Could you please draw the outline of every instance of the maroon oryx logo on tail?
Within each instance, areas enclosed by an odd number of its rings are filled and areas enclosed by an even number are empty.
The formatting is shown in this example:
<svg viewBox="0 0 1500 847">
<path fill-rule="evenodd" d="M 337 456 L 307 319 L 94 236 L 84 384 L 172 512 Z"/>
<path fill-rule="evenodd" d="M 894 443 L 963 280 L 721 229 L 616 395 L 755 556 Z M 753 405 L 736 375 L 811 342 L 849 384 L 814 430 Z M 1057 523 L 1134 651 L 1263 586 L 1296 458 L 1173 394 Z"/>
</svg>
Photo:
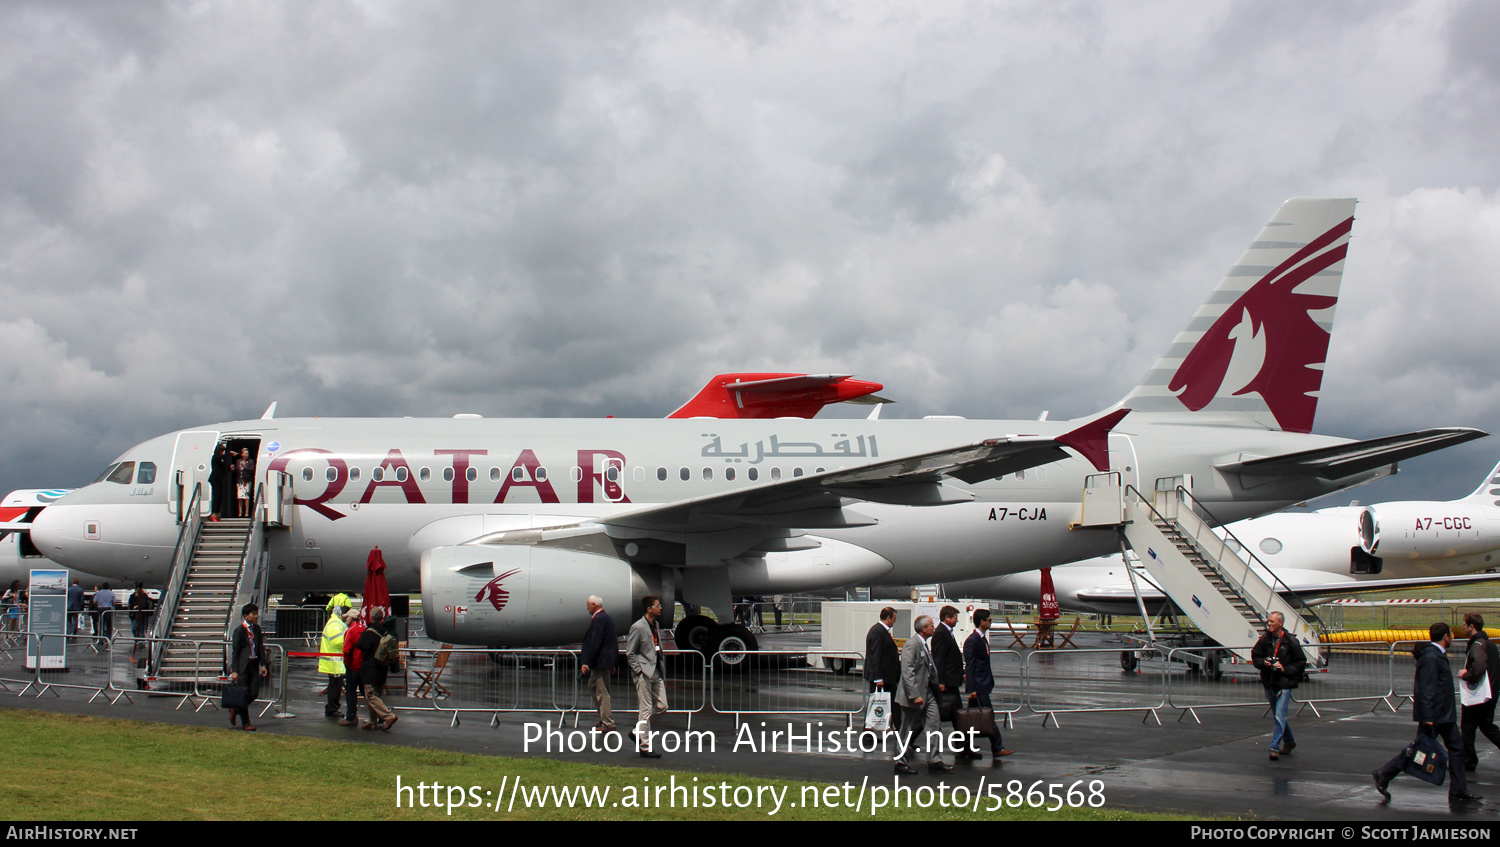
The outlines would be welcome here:
<svg viewBox="0 0 1500 847">
<path fill-rule="evenodd" d="M 1323 234 L 1256 282 L 1227 308 L 1187 355 L 1168 386 L 1188 409 L 1199 412 L 1219 394 L 1238 349 L 1242 361 L 1235 364 L 1237 374 L 1253 370 L 1253 376 L 1231 393 L 1235 396 L 1258 392 L 1284 431 L 1310 433 L 1318 399 L 1311 394 L 1319 389 L 1330 336 L 1309 313 L 1334 307 L 1338 297 L 1297 293 L 1295 289 L 1321 271 L 1346 258 L 1348 243 L 1325 249 L 1352 231 L 1352 216 Z M 1260 353 L 1260 362 L 1243 362 L 1243 358 Z"/>
<path fill-rule="evenodd" d="M 510 594 L 501 587 L 502 581 L 520 572 L 519 567 L 498 575 L 483 586 L 474 597 L 475 602 L 485 599 L 487 594 L 490 603 L 497 612 L 503 610 L 509 599 Z"/>
</svg>

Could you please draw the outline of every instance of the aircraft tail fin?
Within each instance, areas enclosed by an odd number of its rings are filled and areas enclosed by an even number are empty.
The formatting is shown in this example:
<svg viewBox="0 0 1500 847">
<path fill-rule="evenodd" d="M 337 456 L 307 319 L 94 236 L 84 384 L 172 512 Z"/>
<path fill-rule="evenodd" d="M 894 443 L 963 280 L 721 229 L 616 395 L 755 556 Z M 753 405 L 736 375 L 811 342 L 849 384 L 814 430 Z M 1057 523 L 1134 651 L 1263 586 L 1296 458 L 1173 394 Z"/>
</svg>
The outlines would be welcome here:
<svg viewBox="0 0 1500 847">
<path fill-rule="evenodd" d="M 1500 464 L 1497 464 L 1486 477 L 1480 486 L 1464 500 L 1486 500 L 1487 504 L 1500 505 Z"/>
<path fill-rule="evenodd" d="M 781 417 L 813 418 L 825 405 L 843 402 L 866 404 L 880 404 L 892 402 L 873 393 L 884 388 L 881 384 L 853 378 L 846 374 L 731 373 L 715 375 L 690 401 L 666 417 L 671 418 L 744 418 L 767 419 Z"/>
<path fill-rule="evenodd" d="M 1121 405 L 1143 413 L 1212 413 L 1245 419 L 1246 425 L 1304 433 L 1311 432 L 1353 218 L 1355 199 L 1293 198 L 1282 205 L 1185 328 Z"/>
</svg>

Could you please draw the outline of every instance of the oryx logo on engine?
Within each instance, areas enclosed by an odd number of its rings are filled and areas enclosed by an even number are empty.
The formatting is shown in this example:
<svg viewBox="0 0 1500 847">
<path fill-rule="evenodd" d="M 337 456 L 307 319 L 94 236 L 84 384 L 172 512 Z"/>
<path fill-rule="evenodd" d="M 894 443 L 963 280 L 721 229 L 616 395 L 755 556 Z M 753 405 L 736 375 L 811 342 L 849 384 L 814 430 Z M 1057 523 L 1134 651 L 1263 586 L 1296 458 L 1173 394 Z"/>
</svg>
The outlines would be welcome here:
<svg viewBox="0 0 1500 847">
<path fill-rule="evenodd" d="M 509 593 L 501 587 L 502 581 L 520 572 L 518 568 L 506 572 L 494 578 L 484 585 L 474 597 L 475 602 L 485 599 L 487 594 L 490 603 L 497 612 L 503 610 L 509 601 Z"/>
</svg>

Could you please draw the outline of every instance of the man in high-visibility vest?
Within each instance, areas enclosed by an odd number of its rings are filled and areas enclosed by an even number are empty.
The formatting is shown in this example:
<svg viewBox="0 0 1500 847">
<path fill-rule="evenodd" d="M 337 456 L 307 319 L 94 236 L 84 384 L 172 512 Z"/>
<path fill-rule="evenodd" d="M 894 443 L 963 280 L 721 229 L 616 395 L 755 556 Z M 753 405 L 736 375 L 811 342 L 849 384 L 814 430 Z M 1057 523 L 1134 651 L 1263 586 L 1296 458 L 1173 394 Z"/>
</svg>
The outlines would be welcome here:
<svg viewBox="0 0 1500 847">
<path fill-rule="evenodd" d="M 337 654 L 319 656 L 318 672 L 328 675 L 327 699 L 325 707 L 325 716 L 332 719 L 340 718 L 341 698 L 345 684 L 345 665 L 342 657 L 344 636 L 347 627 L 342 617 L 352 603 L 346 594 L 340 593 L 330 599 L 327 609 L 330 615 L 323 629 L 319 652 L 323 654 Z"/>
</svg>

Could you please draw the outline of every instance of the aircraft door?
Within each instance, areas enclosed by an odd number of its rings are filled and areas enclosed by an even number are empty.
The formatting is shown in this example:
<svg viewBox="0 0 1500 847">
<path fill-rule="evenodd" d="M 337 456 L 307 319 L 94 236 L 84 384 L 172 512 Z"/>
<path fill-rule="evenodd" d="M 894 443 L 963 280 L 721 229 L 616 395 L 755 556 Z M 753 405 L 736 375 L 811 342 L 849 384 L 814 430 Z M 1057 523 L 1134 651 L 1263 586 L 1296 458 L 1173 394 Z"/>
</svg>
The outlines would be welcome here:
<svg viewBox="0 0 1500 847">
<path fill-rule="evenodd" d="M 179 433 L 174 448 L 169 481 L 168 507 L 181 523 L 184 511 L 196 485 L 201 485 L 202 491 L 199 508 L 199 515 L 206 516 L 212 512 L 213 500 L 209 482 L 212 471 L 213 454 L 219 437 L 218 431 L 189 431 Z"/>
<path fill-rule="evenodd" d="M 622 484 L 625 472 L 625 467 L 623 459 L 607 456 L 604 460 L 603 473 L 603 489 L 606 500 L 617 503 L 622 501 L 624 497 Z"/>
<path fill-rule="evenodd" d="M 1111 432 L 1108 437 L 1109 455 L 1109 470 L 1120 473 L 1122 486 L 1135 486 L 1139 491 L 1139 470 L 1137 457 L 1132 440 L 1128 435 Z"/>
</svg>

